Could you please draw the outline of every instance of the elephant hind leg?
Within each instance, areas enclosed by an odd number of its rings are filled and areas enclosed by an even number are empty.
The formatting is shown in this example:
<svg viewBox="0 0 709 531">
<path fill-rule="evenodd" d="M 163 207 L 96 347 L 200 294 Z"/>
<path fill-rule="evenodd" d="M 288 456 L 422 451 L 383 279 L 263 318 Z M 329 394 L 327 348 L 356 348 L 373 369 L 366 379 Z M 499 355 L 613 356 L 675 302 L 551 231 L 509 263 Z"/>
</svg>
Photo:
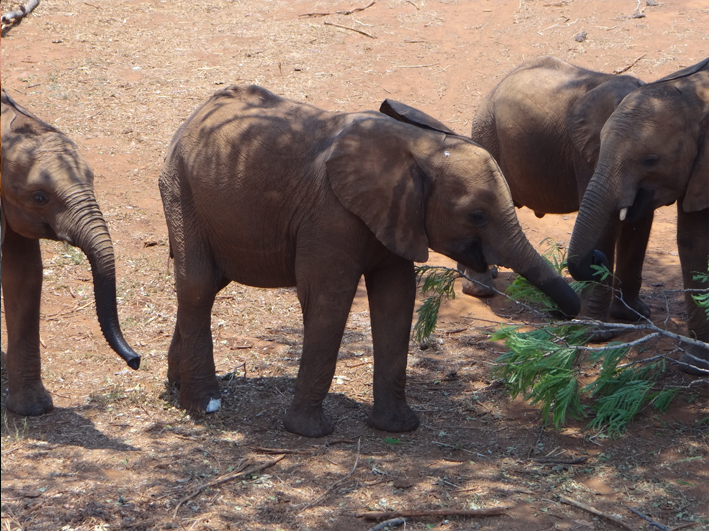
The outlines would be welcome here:
<svg viewBox="0 0 709 531">
<path fill-rule="evenodd" d="M 26 238 L 16 233 L 8 225 L 2 248 L 2 288 L 4 300 L 8 339 L 6 366 L 8 377 L 8 386 L 7 409 L 21 416 L 35 416 L 45 414 L 53 409 L 53 401 L 42 382 L 39 331 L 41 290 L 42 286 L 42 266 L 39 240 Z"/>
<path fill-rule="evenodd" d="M 642 284 L 642 268 L 654 215 L 653 210 L 649 214 L 632 223 L 622 223 L 616 247 L 616 272 L 615 293 L 609 314 L 615 319 L 627 321 L 635 321 L 650 317 L 651 312 L 647 304 L 640 299 L 640 291 Z"/>
<path fill-rule="evenodd" d="M 214 268 L 205 266 L 210 261 L 197 259 L 198 253 L 189 253 L 189 261 L 179 254 L 175 258 L 175 269 L 178 306 L 175 331 L 168 353 L 168 380 L 173 384 L 179 386 L 179 405 L 188 410 L 211 413 L 221 408 L 221 399 L 219 386 L 215 373 L 211 327 L 211 311 L 215 297 L 221 286 Z M 201 264 L 199 271 L 192 264 Z"/>
</svg>

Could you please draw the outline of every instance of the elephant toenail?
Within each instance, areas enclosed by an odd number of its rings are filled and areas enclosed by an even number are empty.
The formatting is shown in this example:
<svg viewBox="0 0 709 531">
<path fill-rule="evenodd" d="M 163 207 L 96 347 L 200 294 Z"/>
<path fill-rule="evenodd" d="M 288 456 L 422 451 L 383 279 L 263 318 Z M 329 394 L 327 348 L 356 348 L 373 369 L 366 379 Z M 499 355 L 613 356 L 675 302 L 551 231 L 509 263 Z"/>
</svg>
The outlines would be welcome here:
<svg viewBox="0 0 709 531">
<path fill-rule="evenodd" d="M 206 408 L 206 413 L 211 413 L 215 412 L 219 410 L 221 406 L 221 399 L 210 399 L 210 400 Z"/>
</svg>

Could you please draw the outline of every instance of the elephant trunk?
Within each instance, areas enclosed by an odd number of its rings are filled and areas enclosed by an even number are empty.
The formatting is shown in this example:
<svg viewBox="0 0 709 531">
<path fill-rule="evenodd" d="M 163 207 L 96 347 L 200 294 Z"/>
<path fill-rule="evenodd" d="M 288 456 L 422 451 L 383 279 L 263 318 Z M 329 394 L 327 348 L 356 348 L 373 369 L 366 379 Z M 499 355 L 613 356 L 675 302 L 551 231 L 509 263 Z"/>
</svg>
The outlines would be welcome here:
<svg viewBox="0 0 709 531">
<path fill-rule="evenodd" d="M 69 203 L 75 203 L 73 208 L 70 204 L 66 218 L 61 225 L 67 228 L 66 232 L 58 233 L 59 238 L 79 247 L 88 258 L 92 271 L 97 315 L 102 332 L 112 349 L 133 369 L 139 369 L 141 357 L 125 341 L 119 323 L 117 310 L 115 264 L 112 244 L 109 233 L 101 212 L 90 189 L 85 189 L 80 192 L 74 192 Z"/>
<path fill-rule="evenodd" d="M 573 230 L 568 253 L 568 269 L 573 278 L 580 281 L 589 281 L 598 280 L 597 271 L 593 266 L 609 266 L 608 258 L 598 248 L 599 240 L 611 222 L 613 217 L 617 215 L 624 217 L 624 212 L 618 212 L 619 198 L 615 188 L 604 184 L 610 182 L 606 175 L 609 172 L 599 171 L 604 165 L 599 163 L 595 173 L 584 195 Z"/>
<path fill-rule="evenodd" d="M 571 318 L 575 317 L 580 312 L 580 302 L 578 296 L 569 285 L 553 268 L 531 245 L 520 229 L 519 234 L 515 237 L 515 241 L 510 248 L 515 251 L 505 256 L 504 253 L 501 257 L 503 264 L 511 268 L 517 273 L 521 275 L 547 295 L 557 304 L 564 315 Z"/>
</svg>

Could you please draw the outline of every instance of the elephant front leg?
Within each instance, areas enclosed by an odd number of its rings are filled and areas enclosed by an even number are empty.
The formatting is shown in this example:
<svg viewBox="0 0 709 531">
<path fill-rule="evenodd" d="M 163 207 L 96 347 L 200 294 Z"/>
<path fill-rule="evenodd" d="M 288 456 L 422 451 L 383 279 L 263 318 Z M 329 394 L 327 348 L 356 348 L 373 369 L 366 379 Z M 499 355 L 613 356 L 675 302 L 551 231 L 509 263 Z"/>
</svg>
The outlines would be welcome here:
<svg viewBox="0 0 709 531">
<path fill-rule="evenodd" d="M 7 409 L 17 414 L 25 416 L 34 416 L 46 413 L 53 409 L 53 400 L 42 383 L 39 332 L 40 308 L 42 281 L 42 266 L 39 240 L 22 237 L 8 227 L 2 247 L 2 282 L 8 338 L 7 358 L 8 388 Z"/>
<path fill-rule="evenodd" d="M 415 430 L 419 424 L 418 416 L 407 404 L 405 394 L 407 357 L 416 292 L 416 283 L 413 263 L 396 256 L 394 265 L 370 272 L 365 276 L 369 300 L 374 354 L 374 381 L 373 385 L 374 405 L 367 424 L 377 429 L 390 432 L 405 432 Z"/>
<path fill-rule="evenodd" d="M 644 317 L 650 317 L 651 312 L 649 307 L 640 298 L 640 291 L 642 284 L 642 269 L 654 215 L 652 210 L 649 214 L 632 223 L 628 222 L 621 224 L 620 231 L 616 247 L 616 290 L 610 310 L 610 314 L 612 318 L 628 321 L 637 321 Z"/>
<path fill-rule="evenodd" d="M 306 274 L 298 277 L 298 295 L 303 311 L 304 333 L 303 349 L 296 384 L 294 398 L 283 420 L 284 426 L 288 431 L 307 437 L 322 437 L 332 432 L 334 427 L 323 411 L 322 404 L 328 392 L 335 372 L 337 357 L 344 330 L 357 287 L 358 277 L 354 275 L 336 274 L 339 268 L 332 264 L 327 264 L 328 270 L 323 272 L 322 266 L 302 267 Z"/>
<path fill-rule="evenodd" d="M 699 273 L 707 273 L 709 254 L 709 209 L 688 213 L 683 211 L 680 200 L 678 204 L 678 219 L 677 232 L 678 252 L 681 263 L 684 286 L 685 291 L 685 302 L 687 313 L 687 325 L 690 337 L 709 343 L 709 320 L 704 309 L 699 307 L 693 297 L 701 293 L 707 293 L 709 289 L 706 283 L 693 278 Z M 683 344 L 684 352 L 679 361 L 692 366 L 684 366 L 683 370 L 687 373 L 706 377 L 709 370 L 709 349 L 694 345 Z"/>
</svg>

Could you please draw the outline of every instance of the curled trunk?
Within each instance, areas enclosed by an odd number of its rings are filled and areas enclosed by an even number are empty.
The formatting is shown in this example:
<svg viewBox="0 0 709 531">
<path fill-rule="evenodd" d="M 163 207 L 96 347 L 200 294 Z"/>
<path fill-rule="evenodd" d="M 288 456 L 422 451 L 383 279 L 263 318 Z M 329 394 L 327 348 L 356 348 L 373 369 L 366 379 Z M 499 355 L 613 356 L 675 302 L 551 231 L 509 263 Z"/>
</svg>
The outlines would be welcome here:
<svg viewBox="0 0 709 531">
<path fill-rule="evenodd" d="M 81 205 L 74 209 L 70 208 L 69 213 L 63 224 L 66 228 L 65 233 L 58 233 L 59 237 L 78 247 L 87 255 L 92 271 L 97 315 L 102 332 L 112 349 L 133 369 L 138 369 L 141 357 L 128 345 L 123 336 L 118 319 L 117 309 L 115 264 L 112 244 L 106 224 L 91 191 L 87 190 L 73 199 Z"/>
<path fill-rule="evenodd" d="M 570 274 L 578 281 L 589 281 L 598 280 L 597 271 L 592 266 L 608 265 L 608 260 L 602 252 L 598 251 L 599 243 L 601 237 L 613 220 L 613 216 L 618 215 L 617 204 L 618 204 L 617 193 L 603 184 L 602 174 L 597 170 L 592 179 L 584 195 L 573 230 L 568 253 L 568 267 Z"/>
<path fill-rule="evenodd" d="M 517 273 L 523 276 L 531 283 L 550 297 L 557 304 L 564 315 L 571 318 L 575 317 L 580 312 L 580 302 L 578 296 L 564 279 L 558 275 L 551 265 L 538 254 L 520 230 L 520 235 L 515 243 L 509 248 L 515 251 L 507 256 L 501 256 L 504 265 L 510 267 Z"/>
</svg>

